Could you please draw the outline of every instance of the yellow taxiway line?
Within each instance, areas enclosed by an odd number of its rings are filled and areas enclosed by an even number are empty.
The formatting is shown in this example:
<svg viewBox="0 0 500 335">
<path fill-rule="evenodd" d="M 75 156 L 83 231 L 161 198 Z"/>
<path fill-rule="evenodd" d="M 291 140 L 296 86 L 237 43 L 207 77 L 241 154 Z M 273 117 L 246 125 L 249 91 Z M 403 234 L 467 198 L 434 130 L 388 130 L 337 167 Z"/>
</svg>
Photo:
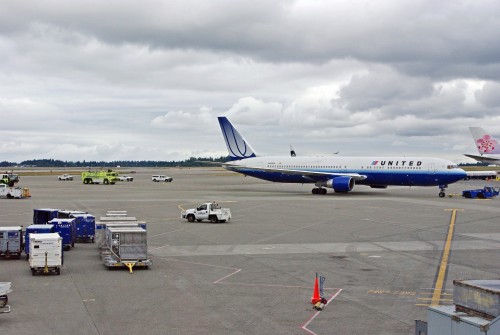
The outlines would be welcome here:
<svg viewBox="0 0 500 335">
<path fill-rule="evenodd" d="M 447 270 L 449 257 L 453 235 L 455 223 L 456 221 L 457 209 L 451 209 L 452 213 L 449 226 L 448 233 L 446 240 L 440 265 L 432 298 L 431 305 L 439 305 L 444 284 L 444 281 Z"/>
</svg>

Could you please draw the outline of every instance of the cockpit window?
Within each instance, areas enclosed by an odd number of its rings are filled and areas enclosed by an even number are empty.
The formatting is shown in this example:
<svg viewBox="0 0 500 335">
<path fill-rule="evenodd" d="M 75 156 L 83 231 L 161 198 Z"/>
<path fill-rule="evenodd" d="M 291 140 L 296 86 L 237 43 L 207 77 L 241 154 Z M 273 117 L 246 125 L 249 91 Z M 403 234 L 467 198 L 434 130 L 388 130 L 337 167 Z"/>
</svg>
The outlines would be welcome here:
<svg viewBox="0 0 500 335">
<path fill-rule="evenodd" d="M 458 165 L 449 165 L 448 164 L 447 169 L 454 169 L 458 168 Z"/>
</svg>

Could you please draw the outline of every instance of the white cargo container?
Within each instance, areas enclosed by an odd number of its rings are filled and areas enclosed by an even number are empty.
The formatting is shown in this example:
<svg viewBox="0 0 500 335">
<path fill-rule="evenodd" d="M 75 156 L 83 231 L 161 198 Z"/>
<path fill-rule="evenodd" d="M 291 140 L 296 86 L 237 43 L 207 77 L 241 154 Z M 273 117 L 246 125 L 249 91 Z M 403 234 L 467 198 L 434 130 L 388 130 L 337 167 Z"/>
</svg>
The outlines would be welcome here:
<svg viewBox="0 0 500 335">
<path fill-rule="evenodd" d="M 10 313 L 11 310 L 9 305 L 8 304 L 8 298 L 7 294 L 11 292 L 12 292 L 11 287 L 11 282 L 0 282 L 0 314 L 5 313 Z"/>
<path fill-rule="evenodd" d="M 46 273 L 53 272 L 59 275 L 63 260 L 63 245 L 62 238 L 56 233 L 46 233 L 44 234 L 30 234 L 29 237 L 30 241 L 29 250 L 29 262 L 33 277 L 38 272 Z"/>
</svg>

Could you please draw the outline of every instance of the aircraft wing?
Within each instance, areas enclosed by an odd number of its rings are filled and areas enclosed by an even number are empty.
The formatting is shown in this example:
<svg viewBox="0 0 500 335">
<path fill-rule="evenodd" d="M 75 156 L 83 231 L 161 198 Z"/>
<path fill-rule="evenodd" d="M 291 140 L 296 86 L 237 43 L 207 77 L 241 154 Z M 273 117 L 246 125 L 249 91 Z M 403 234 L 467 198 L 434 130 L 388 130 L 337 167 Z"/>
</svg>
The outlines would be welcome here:
<svg viewBox="0 0 500 335">
<path fill-rule="evenodd" d="M 487 163 L 498 164 L 500 163 L 500 159 L 496 158 L 489 157 L 483 156 L 474 155 L 468 154 L 464 154 L 464 155 L 477 161 Z"/>
<path fill-rule="evenodd" d="M 300 170 L 286 169 L 268 168 L 245 166 L 240 166 L 232 164 L 221 164 L 227 169 L 243 173 L 246 170 L 280 173 L 290 175 L 298 175 L 303 177 L 312 181 L 322 181 L 330 179 L 337 177 L 351 177 L 356 181 L 360 181 L 365 179 L 368 177 L 365 175 L 361 175 L 357 173 L 324 172 L 314 171 Z"/>
</svg>

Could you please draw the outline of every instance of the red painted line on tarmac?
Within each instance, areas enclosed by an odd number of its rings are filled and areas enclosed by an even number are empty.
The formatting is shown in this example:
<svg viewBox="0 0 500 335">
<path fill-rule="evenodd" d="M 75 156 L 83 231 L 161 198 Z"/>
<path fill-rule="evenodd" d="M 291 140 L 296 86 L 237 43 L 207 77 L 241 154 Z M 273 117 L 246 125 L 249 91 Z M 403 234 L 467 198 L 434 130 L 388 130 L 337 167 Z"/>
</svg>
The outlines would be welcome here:
<svg viewBox="0 0 500 335">
<path fill-rule="evenodd" d="M 318 335 L 306 327 L 319 315 L 321 311 L 318 311 L 310 317 L 301 327 L 301 328 L 310 334 L 314 335 Z M 332 295 L 325 305 L 325 307 L 334 299 L 339 295 L 342 290 L 343 289 L 338 289 L 338 291 Z"/>
</svg>

